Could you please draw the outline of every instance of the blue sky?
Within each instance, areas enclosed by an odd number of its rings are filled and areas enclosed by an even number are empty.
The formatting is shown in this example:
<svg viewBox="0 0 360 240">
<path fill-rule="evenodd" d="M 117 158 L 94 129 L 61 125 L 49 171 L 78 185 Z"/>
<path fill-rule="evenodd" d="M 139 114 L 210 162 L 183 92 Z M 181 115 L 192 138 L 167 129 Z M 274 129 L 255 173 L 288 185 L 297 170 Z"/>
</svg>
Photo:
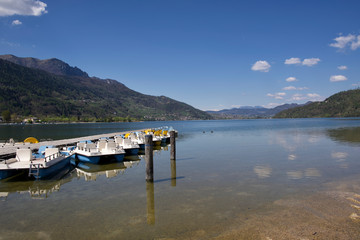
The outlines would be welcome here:
<svg viewBox="0 0 360 240">
<path fill-rule="evenodd" d="M 216 110 L 244 106 L 261 106 L 270 107 L 285 103 L 303 103 L 309 101 L 323 100 L 336 92 L 360 87 L 360 1 L 334 0 L 288 1 L 251 0 L 247 1 L 217 0 L 130 0 L 126 1 L 60 0 L 0 0 L 0 54 L 11 54 L 21 57 L 33 57 L 41 59 L 58 58 L 85 71 L 91 76 L 114 79 L 139 92 L 152 95 L 164 95 L 189 104 L 203 110 Z"/>
</svg>

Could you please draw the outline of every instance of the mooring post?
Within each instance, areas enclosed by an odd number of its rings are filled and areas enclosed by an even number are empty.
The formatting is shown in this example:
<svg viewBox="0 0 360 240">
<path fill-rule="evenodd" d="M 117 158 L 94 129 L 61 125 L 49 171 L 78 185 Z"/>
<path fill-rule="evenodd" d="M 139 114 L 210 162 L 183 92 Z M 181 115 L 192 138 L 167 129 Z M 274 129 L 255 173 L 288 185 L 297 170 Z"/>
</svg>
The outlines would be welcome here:
<svg viewBox="0 0 360 240">
<path fill-rule="evenodd" d="M 146 181 L 151 182 L 153 182 L 153 146 L 152 135 L 145 135 L 145 152 L 146 170 Z"/>
<path fill-rule="evenodd" d="M 155 210 L 154 193 L 154 183 L 152 182 L 146 182 L 147 201 L 147 223 L 150 225 L 154 225 L 155 223 Z"/>
<path fill-rule="evenodd" d="M 171 152 L 170 159 L 172 160 L 176 160 L 176 150 L 175 135 L 175 131 L 170 131 L 170 138 Z"/>
<path fill-rule="evenodd" d="M 176 185 L 176 177 L 177 179 L 176 172 L 176 161 L 174 160 L 170 160 L 171 164 L 171 186 L 175 187 Z"/>
</svg>

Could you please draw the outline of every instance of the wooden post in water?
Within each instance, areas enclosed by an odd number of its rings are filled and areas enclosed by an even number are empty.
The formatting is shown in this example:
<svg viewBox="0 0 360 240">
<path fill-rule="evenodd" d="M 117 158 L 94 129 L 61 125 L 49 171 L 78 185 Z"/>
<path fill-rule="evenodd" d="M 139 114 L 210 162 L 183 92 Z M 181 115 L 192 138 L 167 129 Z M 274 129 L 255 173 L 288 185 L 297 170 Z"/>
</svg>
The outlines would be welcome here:
<svg viewBox="0 0 360 240">
<path fill-rule="evenodd" d="M 171 186 L 175 187 L 176 185 L 176 161 L 174 160 L 170 160 L 171 164 Z"/>
<path fill-rule="evenodd" d="M 175 136 L 175 131 L 170 131 L 170 143 L 171 147 L 170 160 L 176 160 L 176 151 Z"/>
<path fill-rule="evenodd" d="M 154 183 L 152 182 L 146 182 L 147 201 L 147 223 L 150 225 L 154 225 L 155 223 L 155 211 L 154 194 Z"/>
<path fill-rule="evenodd" d="M 146 181 L 151 182 L 153 182 L 153 146 L 152 135 L 145 135 L 145 152 L 146 170 Z"/>
</svg>

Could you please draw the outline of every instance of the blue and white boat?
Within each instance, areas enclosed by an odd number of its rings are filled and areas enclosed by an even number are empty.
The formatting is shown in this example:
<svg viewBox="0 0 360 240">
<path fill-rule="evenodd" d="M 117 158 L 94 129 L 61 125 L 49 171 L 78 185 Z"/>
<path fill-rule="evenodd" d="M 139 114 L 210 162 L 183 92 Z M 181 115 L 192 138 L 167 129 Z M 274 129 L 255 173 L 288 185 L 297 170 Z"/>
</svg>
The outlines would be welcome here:
<svg viewBox="0 0 360 240">
<path fill-rule="evenodd" d="M 129 138 L 124 138 L 121 136 L 115 136 L 115 141 L 118 146 L 125 150 L 125 151 L 127 155 L 137 155 L 139 151 L 140 147 L 136 142 L 134 142 Z"/>
<path fill-rule="evenodd" d="M 131 141 L 137 144 L 138 144 L 140 149 L 145 149 L 145 133 L 143 132 L 131 132 L 128 136 L 129 139 L 131 139 Z M 126 138 L 126 135 L 125 136 Z"/>
<path fill-rule="evenodd" d="M 108 157 L 113 157 L 118 161 L 123 161 L 125 155 L 125 151 L 120 147 L 116 145 L 114 139 L 100 139 L 95 143 L 91 141 L 87 141 L 79 142 L 77 146 L 73 152 L 77 155 L 76 156 L 75 158 L 79 160 L 79 161 L 93 163 L 93 164 L 97 164 L 100 162 L 101 158 Z"/>
<path fill-rule="evenodd" d="M 66 156 L 60 153 L 59 149 L 52 146 L 45 147 L 44 145 L 38 153 L 33 154 L 30 148 L 23 148 L 17 149 L 15 158 L 8 159 L 0 162 L 0 179 L 4 179 L 12 176 L 26 172 L 29 177 L 33 177 L 36 179 L 40 179 L 49 177 L 66 168 L 70 168 L 70 156 Z"/>
<path fill-rule="evenodd" d="M 67 156 L 71 156 L 73 157 L 75 156 L 74 151 L 76 147 L 77 146 L 68 146 L 66 147 L 62 147 L 64 148 L 60 150 L 61 153 Z"/>
</svg>

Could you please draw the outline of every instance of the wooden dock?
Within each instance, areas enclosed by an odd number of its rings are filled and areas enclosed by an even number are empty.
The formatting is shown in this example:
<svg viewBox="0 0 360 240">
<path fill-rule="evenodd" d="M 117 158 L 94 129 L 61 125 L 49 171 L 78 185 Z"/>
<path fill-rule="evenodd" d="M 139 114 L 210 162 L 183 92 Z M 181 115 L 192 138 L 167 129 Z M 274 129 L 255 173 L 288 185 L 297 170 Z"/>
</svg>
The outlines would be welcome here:
<svg viewBox="0 0 360 240">
<path fill-rule="evenodd" d="M 101 138 L 104 138 L 113 137 L 117 135 L 121 135 L 129 132 L 131 131 L 126 131 L 122 132 L 111 133 L 96 135 L 81 137 L 61 140 L 45 141 L 37 143 L 22 143 L 8 144 L 10 143 L 4 144 L 0 144 L 0 158 L 5 158 L 10 157 L 16 154 L 16 150 L 19 148 L 29 148 L 32 150 L 38 149 L 41 146 L 45 145 L 62 146 L 74 145 L 78 142 L 80 141 L 91 140 L 97 140 Z M 130 132 L 135 132 L 145 130 L 143 129 L 141 130 L 133 130 Z"/>
</svg>

